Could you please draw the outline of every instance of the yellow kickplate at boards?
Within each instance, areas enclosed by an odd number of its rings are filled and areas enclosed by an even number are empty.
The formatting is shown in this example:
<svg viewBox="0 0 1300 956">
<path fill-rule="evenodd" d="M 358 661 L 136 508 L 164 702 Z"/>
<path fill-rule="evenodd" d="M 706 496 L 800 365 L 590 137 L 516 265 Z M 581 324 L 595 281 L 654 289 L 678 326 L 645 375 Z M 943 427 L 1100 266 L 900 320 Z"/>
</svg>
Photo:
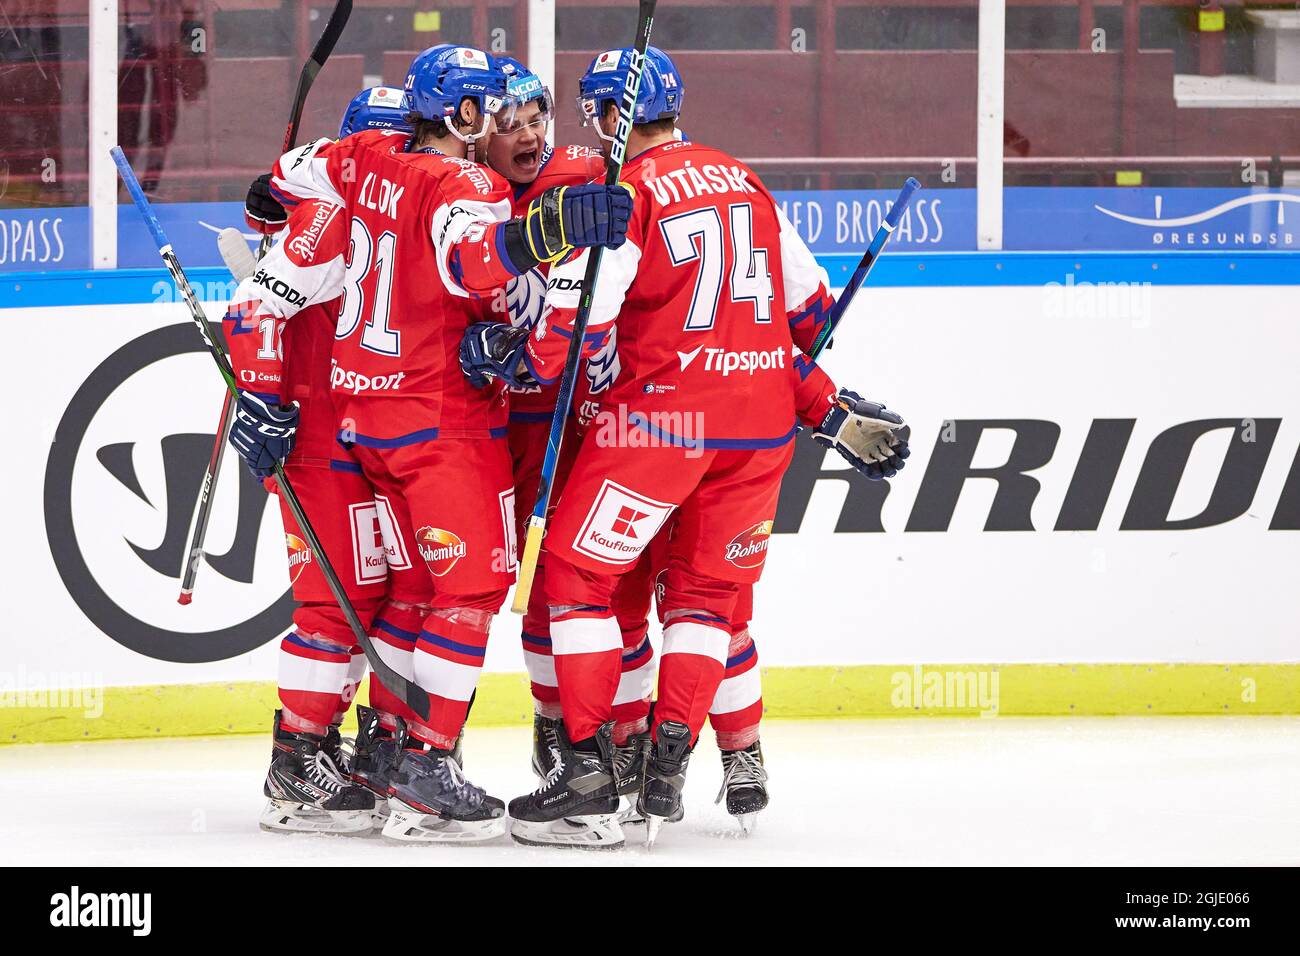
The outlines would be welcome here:
<svg viewBox="0 0 1300 956">
<path fill-rule="evenodd" d="M 796 718 L 937 717 L 1300 714 L 1300 663 L 1173 664 L 1169 663 L 977 664 L 874 665 L 763 668 L 764 719 Z M 93 688 L 57 691 L 0 688 L 0 744 L 269 732 L 272 714 L 278 703 L 275 685 L 271 681 Z M 481 677 L 470 722 L 471 727 L 525 725 L 531 720 L 532 706 L 527 675 L 490 673 Z M 363 688 L 357 700 L 364 703 L 368 696 Z M 345 733 L 356 725 L 350 714 Z"/>
</svg>

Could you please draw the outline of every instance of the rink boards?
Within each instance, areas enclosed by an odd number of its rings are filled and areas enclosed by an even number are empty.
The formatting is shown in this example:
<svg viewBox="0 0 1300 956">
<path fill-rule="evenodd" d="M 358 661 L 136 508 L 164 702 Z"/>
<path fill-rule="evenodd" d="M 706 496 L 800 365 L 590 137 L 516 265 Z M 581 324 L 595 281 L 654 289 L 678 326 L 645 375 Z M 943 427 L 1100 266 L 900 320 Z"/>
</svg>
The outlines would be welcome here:
<svg viewBox="0 0 1300 956">
<path fill-rule="evenodd" d="M 913 457 L 895 482 L 869 485 L 802 441 L 785 486 L 753 618 L 770 715 L 1170 713 L 1300 713 L 1300 634 L 1294 597 L 1300 524 L 1300 335 L 1294 286 L 1091 285 L 1069 269 L 1054 280 L 1015 287 L 873 287 L 858 300 L 823 364 L 838 382 L 900 410 L 913 428 Z M 274 696 L 275 647 L 290 617 L 278 513 L 228 455 L 218 486 L 208 551 L 191 607 L 175 603 L 191 509 L 220 407 L 221 383 L 180 305 L 164 302 L 0 308 L 0 371 L 11 395 L 4 489 L 9 511 L 0 671 L 0 742 L 257 730 Z M 529 708 L 515 617 L 505 614 L 495 626 L 475 722 L 522 720 Z"/>
</svg>

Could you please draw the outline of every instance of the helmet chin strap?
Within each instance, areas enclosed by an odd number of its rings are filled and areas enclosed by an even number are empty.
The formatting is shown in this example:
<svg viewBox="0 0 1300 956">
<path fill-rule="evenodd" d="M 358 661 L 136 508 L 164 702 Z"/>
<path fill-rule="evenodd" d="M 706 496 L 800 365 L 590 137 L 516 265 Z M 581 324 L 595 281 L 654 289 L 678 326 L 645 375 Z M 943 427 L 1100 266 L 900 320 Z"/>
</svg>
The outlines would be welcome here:
<svg viewBox="0 0 1300 956">
<path fill-rule="evenodd" d="M 443 119 L 451 134 L 466 144 L 467 160 L 475 163 L 476 142 L 488 133 L 489 125 L 492 121 L 490 115 L 481 113 L 482 123 L 479 132 L 472 134 L 465 134 L 458 130 L 452 118 L 448 117 Z"/>
</svg>

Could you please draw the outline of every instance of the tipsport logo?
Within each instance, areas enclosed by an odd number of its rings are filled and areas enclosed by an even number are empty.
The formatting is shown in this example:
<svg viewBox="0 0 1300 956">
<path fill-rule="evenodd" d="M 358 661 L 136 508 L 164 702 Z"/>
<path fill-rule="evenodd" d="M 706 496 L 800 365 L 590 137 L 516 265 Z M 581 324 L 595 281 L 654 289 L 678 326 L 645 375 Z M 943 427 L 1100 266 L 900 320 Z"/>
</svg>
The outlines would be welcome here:
<svg viewBox="0 0 1300 956">
<path fill-rule="evenodd" d="M 91 623 L 115 642 L 150 658 L 187 663 L 221 660 L 243 654 L 281 635 L 290 625 L 294 604 L 284 571 L 284 551 L 277 521 L 263 522 L 270 497 L 231 454 L 218 481 L 213 518 L 194 605 L 183 609 L 176 601 L 194 510 L 214 438 L 211 426 L 190 430 L 183 412 L 174 417 L 141 415 L 140 396 L 176 394 L 181 385 L 210 378 L 214 384 L 213 421 L 220 401 L 219 381 L 202 340 L 189 321 L 147 332 L 110 354 L 82 383 L 63 413 L 48 457 L 43 499 L 47 539 L 53 562 L 69 594 Z M 311 559 L 305 548 L 294 570 L 300 572 Z"/>
</svg>

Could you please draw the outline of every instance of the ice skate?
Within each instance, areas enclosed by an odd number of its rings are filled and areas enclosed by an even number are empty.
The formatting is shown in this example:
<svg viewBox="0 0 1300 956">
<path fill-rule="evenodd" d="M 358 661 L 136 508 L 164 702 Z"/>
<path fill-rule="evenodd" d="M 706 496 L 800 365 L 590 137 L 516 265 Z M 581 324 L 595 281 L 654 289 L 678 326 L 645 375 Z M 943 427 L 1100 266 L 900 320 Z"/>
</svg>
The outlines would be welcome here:
<svg viewBox="0 0 1300 956">
<path fill-rule="evenodd" d="M 275 755 L 267 774 L 264 791 L 269 800 L 259 819 L 260 828 L 270 831 L 363 834 L 371 830 L 374 795 L 345 778 L 324 748 L 327 739 L 319 735 L 286 731 L 281 725 L 281 712 L 276 710 L 273 733 Z"/>
<path fill-rule="evenodd" d="M 646 755 L 643 784 L 638 799 L 637 809 L 644 818 L 647 826 L 646 848 L 654 847 L 662 823 L 679 821 L 684 813 L 682 798 L 686 772 L 692 747 L 690 730 L 686 725 L 675 721 L 664 721 L 658 725 L 654 742 L 647 738 L 644 745 Z"/>
<path fill-rule="evenodd" d="M 393 732 L 383 727 L 380 722 L 378 713 L 371 708 L 358 705 L 356 709 L 358 720 L 358 731 L 353 745 L 350 766 L 350 778 L 354 783 L 363 786 L 375 795 L 374 823 L 377 828 L 382 828 L 389 816 L 388 793 L 390 775 L 399 755 Z"/>
<path fill-rule="evenodd" d="M 419 751 L 405 748 L 405 732 L 399 723 L 399 731 L 394 742 L 401 752 L 389 776 L 389 817 L 383 829 L 383 837 L 400 842 L 467 844 L 485 842 L 504 834 L 506 825 L 504 803 L 466 779 L 452 751 L 434 749 Z"/>
<path fill-rule="evenodd" d="M 723 750 L 721 756 L 724 773 L 721 787 L 714 803 L 725 802 L 728 813 L 736 817 L 743 833 L 749 836 L 757 826 L 757 814 L 768 805 L 769 798 L 766 786 L 768 775 L 764 767 L 760 742 L 756 741 L 745 749 L 731 751 Z"/>
<path fill-rule="evenodd" d="M 612 721 L 600 727 L 594 739 L 596 752 L 577 750 L 572 745 L 561 723 L 557 728 L 557 740 L 548 749 L 550 766 L 536 792 L 512 800 L 509 807 L 512 838 L 520 844 L 588 849 L 616 849 L 624 845 L 624 835 L 618 820 L 618 798 L 613 767 Z"/>
<path fill-rule="evenodd" d="M 535 712 L 533 730 L 532 768 L 537 778 L 545 778 L 552 764 L 551 753 L 552 748 L 558 747 L 563 724 L 562 719 L 545 717 Z"/>
</svg>

